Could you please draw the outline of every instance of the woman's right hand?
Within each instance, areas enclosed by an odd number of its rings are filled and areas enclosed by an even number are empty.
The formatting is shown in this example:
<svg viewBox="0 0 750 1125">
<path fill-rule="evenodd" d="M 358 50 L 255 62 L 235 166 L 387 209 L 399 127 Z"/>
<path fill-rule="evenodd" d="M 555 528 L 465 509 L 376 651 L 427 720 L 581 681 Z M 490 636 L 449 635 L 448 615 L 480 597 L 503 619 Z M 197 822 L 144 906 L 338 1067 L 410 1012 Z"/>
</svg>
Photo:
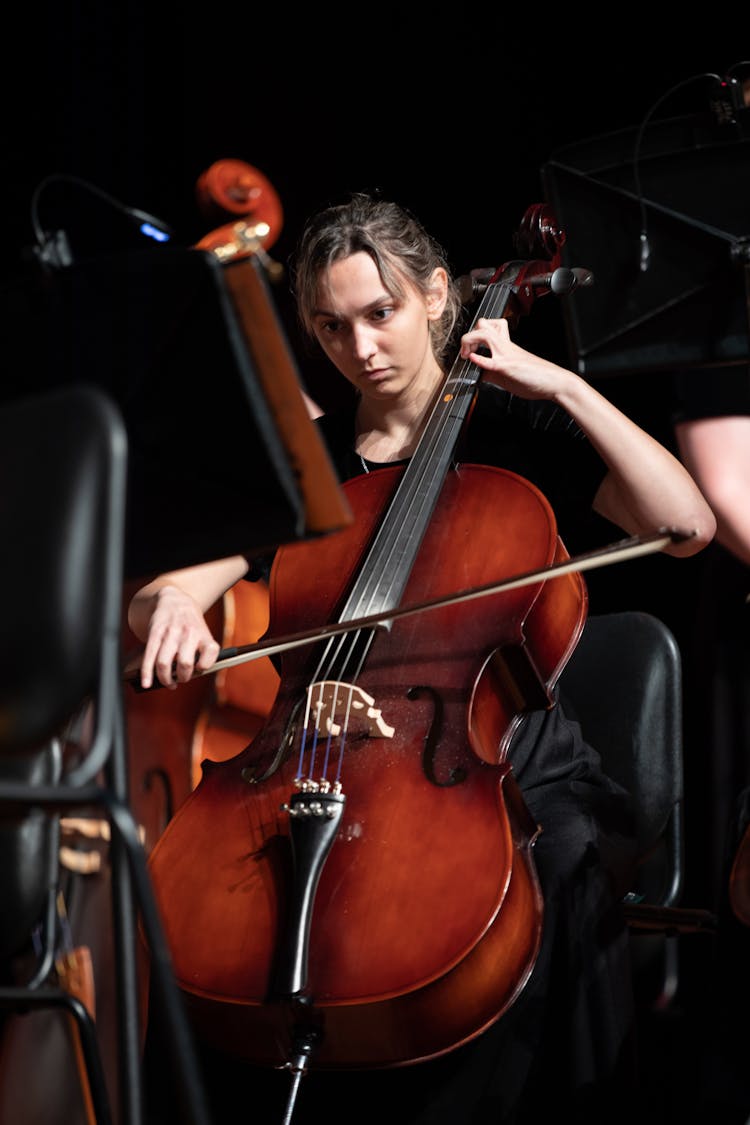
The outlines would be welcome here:
<svg viewBox="0 0 750 1125">
<path fill-rule="evenodd" d="M 155 604 L 151 618 L 148 636 L 141 662 L 140 679 L 143 688 L 151 687 L 155 675 L 164 686 L 174 688 L 180 683 L 189 681 L 197 672 L 205 672 L 216 662 L 220 647 L 210 631 L 199 606 L 191 596 L 176 586 L 164 585 L 154 594 Z"/>
<path fill-rule="evenodd" d="M 248 573 L 248 560 L 242 556 L 233 556 L 160 576 L 140 589 L 131 600 L 128 610 L 128 622 L 135 635 L 145 642 L 139 675 L 142 688 L 152 687 L 154 676 L 165 686 L 172 688 L 213 667 L 221 648 L 208 628 L 204 614 L 233 585 Z"/>
</svg>

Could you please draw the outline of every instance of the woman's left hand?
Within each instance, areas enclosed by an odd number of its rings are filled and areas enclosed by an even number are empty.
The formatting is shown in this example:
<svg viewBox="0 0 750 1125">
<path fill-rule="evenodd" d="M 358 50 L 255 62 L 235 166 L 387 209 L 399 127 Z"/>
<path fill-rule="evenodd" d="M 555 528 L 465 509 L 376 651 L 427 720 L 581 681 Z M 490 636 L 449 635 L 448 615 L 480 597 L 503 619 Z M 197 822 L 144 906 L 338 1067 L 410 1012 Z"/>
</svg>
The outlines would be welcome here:
<svg viewBox="0 0 750 1125">
<path fill-rule="evenodd" d="M 483 370 L 485 379 L 520 397 L 530 399 L 555 399 L 566 381 L 575 380 L 579 377 L 549 361 L 527 351 L 511 339 L 508 321 L 503 318 L 495 319 L 479 318 L 470 331 L 464 334 L 461 341 L 460 355 Z"/>
</svg>

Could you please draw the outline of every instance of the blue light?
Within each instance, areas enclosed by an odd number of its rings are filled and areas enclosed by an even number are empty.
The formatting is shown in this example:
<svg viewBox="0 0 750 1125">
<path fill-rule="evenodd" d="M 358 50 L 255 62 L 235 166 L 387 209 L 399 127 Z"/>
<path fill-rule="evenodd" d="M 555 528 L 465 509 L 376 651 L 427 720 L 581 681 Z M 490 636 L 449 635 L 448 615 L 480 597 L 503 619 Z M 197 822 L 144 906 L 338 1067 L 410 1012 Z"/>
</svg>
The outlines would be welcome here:
<svg viewBox="0 0 750 1125">
<path fill-rule="evenodd" d="M 157 241 L 162 242 L 169 241 L 170 235 L 164 231 L 159 229 L 148 222 L 141 223 L 140 229 L 143 234 Z"/>
</svg>

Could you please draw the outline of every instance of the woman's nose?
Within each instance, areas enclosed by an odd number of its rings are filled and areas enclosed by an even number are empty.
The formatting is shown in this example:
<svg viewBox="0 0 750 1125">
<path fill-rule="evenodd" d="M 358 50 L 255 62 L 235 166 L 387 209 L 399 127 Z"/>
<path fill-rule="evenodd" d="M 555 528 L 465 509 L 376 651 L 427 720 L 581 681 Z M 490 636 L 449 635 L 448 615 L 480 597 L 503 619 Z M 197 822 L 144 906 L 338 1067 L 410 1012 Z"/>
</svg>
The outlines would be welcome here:
<svg viewBox="0 0 750 1125">
<path fill-rule="evenodd" d="M 375 342 L 371 333 L 366 326 L 354 326 L 352 333 L 352 341 L 355 354 L 358 359 L 365 360 L 371 357 L 377 350 Z"/>
</svg>

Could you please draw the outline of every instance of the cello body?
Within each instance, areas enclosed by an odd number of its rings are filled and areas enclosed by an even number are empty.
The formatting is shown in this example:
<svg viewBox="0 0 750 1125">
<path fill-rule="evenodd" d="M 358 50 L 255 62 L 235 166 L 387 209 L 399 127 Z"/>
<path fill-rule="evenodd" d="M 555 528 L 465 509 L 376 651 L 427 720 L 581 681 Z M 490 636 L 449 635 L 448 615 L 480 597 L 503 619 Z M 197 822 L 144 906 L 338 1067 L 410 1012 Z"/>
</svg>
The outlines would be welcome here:
<svg viewBox="0 0 750 1125">
<path fill-rule="evenodd" d="M 236 756 L 247 746 L 261 728 L 268 716 L 278 689 L 279 675 L 269 657 L 262 658 L 218 671 L 213 677 L 213 691 L 197 717 L 190 750 L 191 790 L 200 784 L 203 760 L 220 762 Z M 265 581 L 240 581 L 227 591 L 222 600 L 223 626 L 220 633 L 222 649 L 230 649 L 240 637 L 247 643 L 259 641 L 268 628 L 268 591 Z"/>
<path fill-rule="evenodd" d="M 275 703 L 267 720 L 247 748 L 225 762 L 205 761 L 201 781 L 171 821 L 150 856 L 150 869 L 177 975 L 198 1039 L 262 1065 L 284 1065 L 300 1037 L 314 1038 L 314 1062 L 320 1068 L 388 1068 L 438 1056 L 477 1036 L 505 1012 L 526 984 L 538 952 L 543 905 L 531 854 L 537 834 L 507 760 L 507 750 L 526 709 L 552 705 L 551 689 L 581 634 L 586 612 L 585 587 L 578 573 L 488 597 L 479 613 L 471 604 L 446 606 L 378 630 L 357 680 L 366 704 L 355 703 L 344 738 L 337 712 L 330 714 L 309 776 L 324 774 L 328 758 L 340 754 L 340 797 L 326 859 L 300 879 L 301 830 L 294 821 L 304 711 L 313 660 L 307 649 L 285 654 Z M 406 604 L 551 565 L 565 556 L 548 503 L 530 483 L 503 470 L 465 465 L 449 473 L 405 589 Z M 318 627 L 334 616 L 401 478 L 402 469 L 387 467 L 344 485 L 355 518 L 352 526 L 323 541 L 285 546 L 276 555 L 270 583 L 270 635 Z"/>
</svg>

